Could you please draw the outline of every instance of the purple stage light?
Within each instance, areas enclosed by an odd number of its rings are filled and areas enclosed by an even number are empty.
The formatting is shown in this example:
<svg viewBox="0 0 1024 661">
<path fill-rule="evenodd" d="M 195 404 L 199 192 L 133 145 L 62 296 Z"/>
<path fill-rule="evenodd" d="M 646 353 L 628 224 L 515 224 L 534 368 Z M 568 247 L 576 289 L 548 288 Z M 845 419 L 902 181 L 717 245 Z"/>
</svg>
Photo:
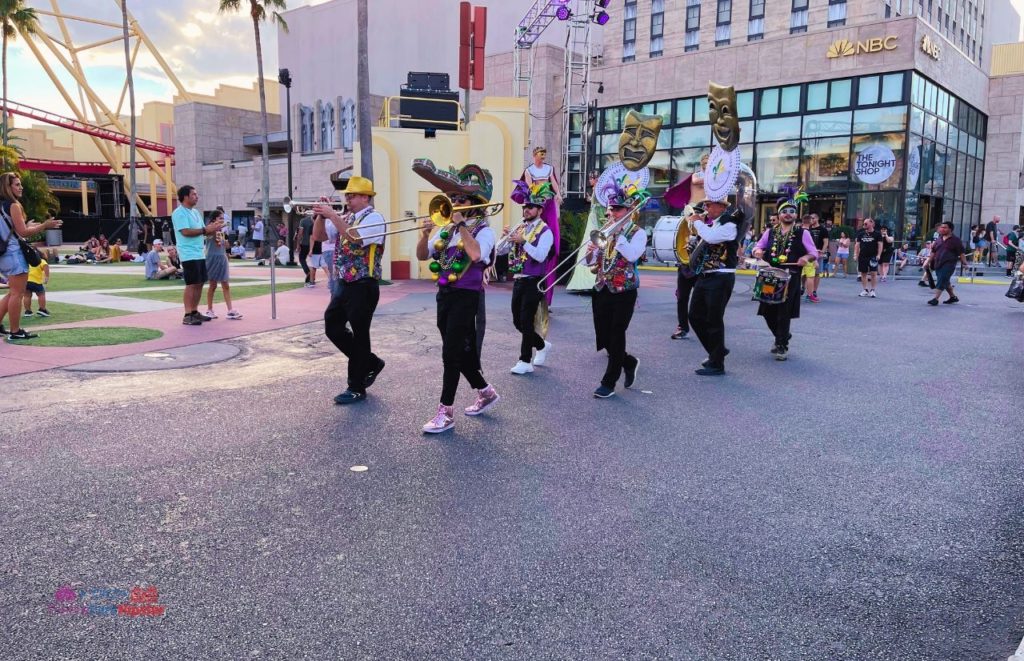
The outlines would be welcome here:
<svg viewBox="0 0 1024 661">
<path fill-rule="evenodd" d="M 603 26 L 609 21 L 610 17 L 608 13 L 604 11 L 600 11 L 595 15 L 593 19 L 596 24 Z"/>
<path fill-rule="evenodd" d="M 558 8 L 556 12 L 556 18 L 561 21 L 567 21 L 572 16 L 572 12 L 568 7 L 563 5 Z"/>
</svg>

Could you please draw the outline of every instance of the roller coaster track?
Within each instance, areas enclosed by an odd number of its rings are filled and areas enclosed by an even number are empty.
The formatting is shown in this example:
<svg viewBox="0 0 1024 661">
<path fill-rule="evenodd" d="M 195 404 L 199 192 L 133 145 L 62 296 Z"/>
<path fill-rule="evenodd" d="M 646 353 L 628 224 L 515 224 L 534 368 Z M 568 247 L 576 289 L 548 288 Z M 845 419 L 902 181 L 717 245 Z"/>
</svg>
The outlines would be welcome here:
<svg viewBox="0 0 1024 661">
<path fill-rule="evenodd" d="M 129 145 L 131 140 L 130 136 L 120 132 L 101 127 L 88 123 L 8 100 L 7 105 L 8 112 L 48 124 L 65 128 L 120 144 Z M 143 149 L 167 155 L 174 155 L 175 151 L 174 147 L 153 141 L 136 138 L 136 148 Z"/>
<path fill-rule="evenodd" d="M 19 162 L 19 167 L 26 170 L 83 174 L 108 174 L 112 169 L 109 163 L 103 162 L 68 161 L 58 160 L 22 158 Z M 137 168 L 150 168 L 149 164 L 145 161 L 136 163 Z M 161 166 L 165 166 L 165 161 L 162 159 L 156 163 Z M 123 166 L 126 170 L 130 167 L 130 163 L 124 163 Z M 172 158 L 171 165 L 174 163 Z"/>
</svg>

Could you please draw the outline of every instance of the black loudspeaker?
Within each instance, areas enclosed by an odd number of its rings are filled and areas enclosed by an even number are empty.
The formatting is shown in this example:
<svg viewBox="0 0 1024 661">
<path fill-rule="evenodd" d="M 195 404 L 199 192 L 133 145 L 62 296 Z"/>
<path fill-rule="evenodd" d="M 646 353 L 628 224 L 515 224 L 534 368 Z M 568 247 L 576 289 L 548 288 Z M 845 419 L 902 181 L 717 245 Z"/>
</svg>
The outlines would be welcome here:
<svg viewBox="0 0 1024 661">
<path fill-rule="evenodd" d="M 438 92 L 434 91 L 401 89 L 400 94 L 400 113 L 402 117 L 399 124 L 401 128 L 457 130 L 459 93 L 455 91 Z"/>
<path fill-rule="evenodd" d="M 443 91 L 449 91 L 450 79 L 448 73 L 426 72 L 408 72 L 407 77 L 407 88 L 414 90 Z"/>
</svg>

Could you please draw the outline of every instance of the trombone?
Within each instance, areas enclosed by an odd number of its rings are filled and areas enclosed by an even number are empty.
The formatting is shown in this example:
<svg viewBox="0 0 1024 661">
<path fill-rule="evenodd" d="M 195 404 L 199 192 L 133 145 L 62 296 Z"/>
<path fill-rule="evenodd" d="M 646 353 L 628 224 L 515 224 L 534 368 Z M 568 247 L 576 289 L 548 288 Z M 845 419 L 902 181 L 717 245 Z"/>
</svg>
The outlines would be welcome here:
<svg viewBox="0 0 1024 661">
<path fill-rule="evenodd" d="M 429 218 L 436 227 L 443 228 L 450 224 L 454 213 L 475 209 L 485 209 L 484 219 L 501 213 L 505 203 L 487 203 L 459 206 L 454 206 L 449 198 L 443 194 L 438 194 L 429 201 L 427 214 L 386 221 L 384 225 L 414 221 Z M 371 235 L 362 236 L 363 239 L 379 237 L 420 230 L 420 225 L 411 227 L 393 230 Z"/>
<path fill-rule="evenodd" d="M 624 229 L 626 225 L 633 220 L 634 213 L 649 201 L 650 196 L 641 196 L 633 199 L 627 212 L 618 220 L 607 221 L 601 228 L 591 231 L 589 243 L 593 243 L 600 249 L 604 249 L 609 241 Z M 547 273 L 543 275 L 537 285 L 539 292 L 546 293 L 555 287 L 559 278 L 555 277 L 550 284 L 546 284 L 549 277 L 556 275 L 559 269 L 570 261 L 575 259 L 574 268 L 586 259 L 588 255 L 577 256 L 587 244 L 582 243 Z"/>
</svg>

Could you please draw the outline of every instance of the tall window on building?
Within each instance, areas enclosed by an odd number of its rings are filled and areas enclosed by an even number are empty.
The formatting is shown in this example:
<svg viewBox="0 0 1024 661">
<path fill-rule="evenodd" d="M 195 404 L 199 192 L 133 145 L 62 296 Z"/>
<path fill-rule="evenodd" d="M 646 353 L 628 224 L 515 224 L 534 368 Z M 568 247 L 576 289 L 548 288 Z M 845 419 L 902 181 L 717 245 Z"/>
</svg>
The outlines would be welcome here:
<svg viewBox="0 0 1024 661">
<path fill-rule="evenodd" d="M 716 46 L 728 45 L 731 40 L 731 26 L 732 0 L 717 0 L 716 39 Z"/>
<path fill-rule="evenodd" d="M 847 13 L 847 4 L 846 0 L 829 0 L 829 4 L 828 21 L 827 26 L 831 28 L 845 25 Z"/>
<path fill-rule="evenodd" d="M 665 0 L 651 0 L 651 30 L 650 57 L 658 57 L 662 55 L 663 51 L 664 16 L 664 4 Z"/>
<path fill-rule="evenodd" d="M 686 15 L 685 51 L 693 51 L 698 50 L 699 46 L 700 12 L 700 0 L 687 0 Z"/>
<path fill-rule="evenodd" d="M 328 102 L 321 107 L 320 128 L 320 151 L 329 151 L 334 149 L 334 136 L 335 122 L 333 105 Z"/>
<path fill-rule="evenodd" d="M 635 60 L 636 42 L 636 30 L 637 4 L 636 0 L 627 1 L 624 5 L 623 34 L 623 52 L 622 61 L 626 62 Z"/>
<path fill-rule="evenodd" d="M 761 40 L 764 36 L 764 22 L 765 0 L 750 0 L 750 9 L 747 40 L 750 41 Z"/>
<path fill-rule="evenodd" d="M 301 151 L 305 153 L 313 152 L 314 138 L 313 122 L 314 108 L 300 104 L 299 108 L 300 124 L 300 137 Z"/>
<path fill-rule="evenodd" d="M 792 0 L 791 10 L 790 31 L 791 34 L 806 32 L 808 23 L 808 4 L 809 0 Z"/>
</svg>

